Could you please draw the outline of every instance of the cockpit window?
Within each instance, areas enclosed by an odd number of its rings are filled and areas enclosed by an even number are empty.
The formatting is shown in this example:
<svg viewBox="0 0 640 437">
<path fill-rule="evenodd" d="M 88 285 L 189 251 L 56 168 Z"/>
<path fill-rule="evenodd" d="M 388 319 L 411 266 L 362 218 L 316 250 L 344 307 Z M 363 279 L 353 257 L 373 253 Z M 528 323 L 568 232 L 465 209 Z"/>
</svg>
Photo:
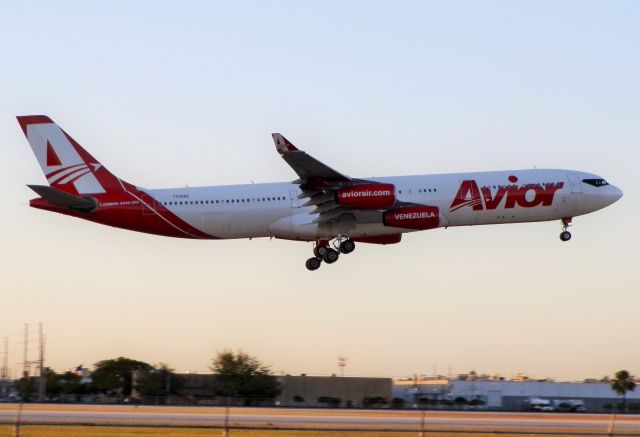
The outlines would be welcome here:
<svg viewBox="0 0 640 437">
<path fill-rule="evenodd" d="M 599 187 L 604 186 L 609 184 L 603 179 L 583 179 L 582 183 L 583 182 L 587 184 L 591 185 L 595 187 Z"/>
</svg>

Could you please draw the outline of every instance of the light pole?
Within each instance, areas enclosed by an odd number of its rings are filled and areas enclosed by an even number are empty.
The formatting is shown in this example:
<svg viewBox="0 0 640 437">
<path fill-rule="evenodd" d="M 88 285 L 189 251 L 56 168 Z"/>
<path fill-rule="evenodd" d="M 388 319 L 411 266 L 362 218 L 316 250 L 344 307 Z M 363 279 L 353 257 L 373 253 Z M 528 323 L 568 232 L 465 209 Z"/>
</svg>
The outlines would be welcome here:
<svg viewBox="0 0 640 437">
<path fill-rule="evenodd" d="M 347 359 L 346 357 L 341 356 L 339 357 L 338 358 L 338 365 L 340 368 L 340 376 L 343 377 L 344 375 L 344 368 L 346 367 Z"/>
</svg>

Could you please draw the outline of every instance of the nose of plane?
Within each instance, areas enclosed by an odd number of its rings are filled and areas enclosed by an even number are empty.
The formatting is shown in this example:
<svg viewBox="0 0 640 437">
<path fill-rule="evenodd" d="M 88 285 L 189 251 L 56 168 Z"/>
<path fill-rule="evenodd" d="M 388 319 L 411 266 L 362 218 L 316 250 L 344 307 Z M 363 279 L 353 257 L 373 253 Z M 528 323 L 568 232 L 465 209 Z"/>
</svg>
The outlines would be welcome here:
<svg viewBox="0 0 640 437">
<path fill-rule="evenodd" d="M 612 203 L 620 199 L 623 195 L 623 191 L 619 188 L 615 186 L 613 186 L 613 191 L 612 195 L 613 201 Z"/>
<path fill-rule="evenodd" d="M 614 203 L 620 199 L 623 195 L 623 191 L 619 188 L 615 186 L 611 185 L 610 184 L 607 194 L 607 200 L 608 205 L 610 205 Z"/>
</svg>

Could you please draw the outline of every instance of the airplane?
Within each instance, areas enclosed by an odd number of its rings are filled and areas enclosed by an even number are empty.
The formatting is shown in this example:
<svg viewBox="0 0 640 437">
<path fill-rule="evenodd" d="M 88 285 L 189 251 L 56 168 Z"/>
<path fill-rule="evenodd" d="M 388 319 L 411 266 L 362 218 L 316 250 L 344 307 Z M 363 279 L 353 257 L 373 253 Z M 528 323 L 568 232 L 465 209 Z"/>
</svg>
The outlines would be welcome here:
<svg viewBox="0 0 640 437">
<path fill-rule="evenodd" d="M 354 251 L 356 243 L 391 244 L 400 242 L 404 233 L 448 227 L 561 220 L 561 241 L 569 241 L 572 218 L 605 208 L 622 197 L 622 191 L 598 175 L 574 170 L 552 169 L 535 169 L 367 178 L 352 178 L 331 168 L 295 146 L 279 133 L 271 134 L 277 151 L 298 176 L 293 182 L 155 189 L 147 189 L 128 183 L 114 175 L 46 115 L 17 116 L 19 123 L 48 181 L 48 185 L 27 185 L 41 197 L 30 200 L 30 206 L 128 230 L 173 237 L 197 239 L 237 239 L 265 237 L 313 242 L 313 256 L 304 263 L 309 271 L 317 270 L 323 262 L 329 264 Z"/>
</svg>

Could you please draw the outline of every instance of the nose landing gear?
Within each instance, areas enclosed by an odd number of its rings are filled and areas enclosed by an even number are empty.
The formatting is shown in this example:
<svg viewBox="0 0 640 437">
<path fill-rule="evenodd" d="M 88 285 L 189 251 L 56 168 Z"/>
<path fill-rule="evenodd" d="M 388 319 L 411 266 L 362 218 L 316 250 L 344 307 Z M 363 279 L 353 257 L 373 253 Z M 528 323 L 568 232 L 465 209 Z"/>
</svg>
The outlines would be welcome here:
<svg viewBox="0 0 640 437">
<path fill-rule="evenodd" d="M 570 232 L 567 230 L 571 225 L 572 218 L 570 217 L 568 218 L 563 218 L 562 221 L 562 231 L 560 234 L 560 239 L 565 242 L 570 240 L 572 236 Z"/>
<path fill-rule="evenodd" d="M 307 259 L 305 264 L 307 269 L 311 271 L 317 270 L 321 265 L 322 261 L 328 264 L 332 264 L 338 260 L 340 254 L 349 254 L 355 250 L 355 243 L 350 239 L 339 236 L 331 241 L 321 240 L 317 241 L 313 249 L 314 257 Z"/>
</svg>

